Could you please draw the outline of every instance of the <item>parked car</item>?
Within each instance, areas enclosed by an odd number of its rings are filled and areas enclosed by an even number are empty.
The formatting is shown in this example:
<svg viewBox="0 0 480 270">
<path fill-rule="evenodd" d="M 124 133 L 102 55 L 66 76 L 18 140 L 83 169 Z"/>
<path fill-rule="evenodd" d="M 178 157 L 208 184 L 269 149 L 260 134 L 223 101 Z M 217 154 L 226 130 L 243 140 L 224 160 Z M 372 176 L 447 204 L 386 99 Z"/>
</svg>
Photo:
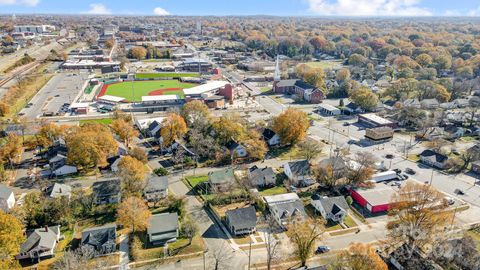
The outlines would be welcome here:
<svg viewBox="0 0 480 270">
<path fill-rule="evenodd" d="M 401 174 L 402 172 L 402 170 L 397 168 L 392 170 L 394 171 L 398 174 Z"/>
<path fill-rule="evenodd" d="M 416 174 L 416 170 L 415 172 L 414 170 L 410 168 L 406 168 L 405 171 L 407 174 L 414 175 Z"/>
<path fill-rule="evenodd" d="M 464 191 L 463 191 L 460 189 L 455 189 L 454 192 L 455 194 L 460 195 L 465 195 Z"/>
<path fill-rule="evenodd" d="M 351 124 L 349 122 L 345 122 L 344 121 L 343 126 L 349 126 Z"/>
<path fill-rule="evenodd" d="M 384 157 L 388 159 L 393 159 L 394 157 L 394 155 L 392 154 L 388 154 Z"/>
<path fill-rule="evenodd" d="M 455 200 L 453 198 L 446 196 L 448 197 L 444 197 L 445 202 L 449 205 L 451 205 L 455 204 Z"/>
<path fill-rule="evenodd" d="M 317 248 L 315 252 L 316 254 L 320 254 L 328 252 L 332 249 L 331 248 L 327 246 L 321 246 L 317 247 Z"/>
</svg>

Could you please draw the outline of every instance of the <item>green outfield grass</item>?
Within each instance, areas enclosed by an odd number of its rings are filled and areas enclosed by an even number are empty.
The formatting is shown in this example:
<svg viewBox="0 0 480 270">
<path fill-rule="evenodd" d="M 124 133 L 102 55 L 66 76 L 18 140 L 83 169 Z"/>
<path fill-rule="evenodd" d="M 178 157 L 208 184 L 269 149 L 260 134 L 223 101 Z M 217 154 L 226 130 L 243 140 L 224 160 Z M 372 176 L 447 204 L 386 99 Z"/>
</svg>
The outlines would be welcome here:
<svg viewBox="0 0 480 270">
<path fill-rule="evenodd" d="M 184 89 L 193 87 L 195 84 L 178 82 L 178 80 L 159 80 L 155 81 L 134 81 L 134 101 L 137 102 L 141 101 L 141 96 L 148 96 L 152 92 L 158 90 L 165 90 L 162 94 L 167 94 L 178 95 L 182 98 L 184 95 L 183 90 L 167 90 L 173 88 L 179 88 Z M 132 82 L 123 82 L 109 85 L 105 92 L 105 95 L 110 95 L 114 96 L 123 97 L 131 102 L 132 96 Z"/>
<path fill-rule="evenodd" d="M 173 78 L 192 77 L 199 77 L 199 73 L 180 73 L 170 72 L 167 72 L 163 73 L 138 73 L 134 76 L 138 79 L 148 79 L 167 78 Z"/>
</svg>

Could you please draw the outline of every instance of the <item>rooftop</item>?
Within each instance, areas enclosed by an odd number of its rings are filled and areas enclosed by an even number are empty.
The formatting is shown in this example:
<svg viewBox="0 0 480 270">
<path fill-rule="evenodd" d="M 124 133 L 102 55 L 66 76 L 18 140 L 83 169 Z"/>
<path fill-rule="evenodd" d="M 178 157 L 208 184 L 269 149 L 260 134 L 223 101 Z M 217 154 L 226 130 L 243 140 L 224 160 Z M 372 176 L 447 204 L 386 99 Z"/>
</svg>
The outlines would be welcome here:
<svg viewBox="0 0 480 270">
<path fill-rule="evenodd" d="M 142 96 L 141 98 L 142 102 L 155 101 L 163 101 L 174 100 L 178 100 L 180 99 L 179 95 L 155 95 L 151 96 Z"/>
<path fill-rule="evenodd" d="M 388 204 L 391 200 L 392 196 L 398 192 L 399 188 L 395 186 L 392 186 L 387 183 L 378 183 L 372 188 L 359 188 L 354 190 L 359 194 L 372 206 Z"/>
<path fill-rule="evenodd" d="M 147 232 L 148 234 L 152 234 L 172 231 L 178 229 L 178 214 L 176 213 L 162 213 L 160 214 L 152 215 L 150 219 L 148 229 L 147 227 Z"/>
<path fill-rule="evenodd" d="M 201 85 L 186 89 L 183 90 L 185 95 L 198 95 L 218 89 L 226 86 L 226 85 L 230 83 L 226 81 L 212 81 Z"/>
<path fill-rule="evenodd" d="M 378 124 L 383 125 L 393 124 L 394 123 L 389 120 L 379 116 L 373 113 L 369 113 L 367 114 L 363 114 L 359 116 L 367 119 Z"/>
<path fill-rule="evenodd" d="M 113 102 L 120 102 L 124 100 L 125 100 L 125 98 L 116 96 L 108 95 L 104 95 L 100 97 L 97 99 L 101 100 Z"/>
<path fill-rule="evenodd" d="M 281 194 L 269 196 L 264 196 L 264 200 L 265 200 L 267 204 L 275 204 L 300 200 L 299 196 L 295 193 L 287 193 L 285 194 Z"/>
</svg>

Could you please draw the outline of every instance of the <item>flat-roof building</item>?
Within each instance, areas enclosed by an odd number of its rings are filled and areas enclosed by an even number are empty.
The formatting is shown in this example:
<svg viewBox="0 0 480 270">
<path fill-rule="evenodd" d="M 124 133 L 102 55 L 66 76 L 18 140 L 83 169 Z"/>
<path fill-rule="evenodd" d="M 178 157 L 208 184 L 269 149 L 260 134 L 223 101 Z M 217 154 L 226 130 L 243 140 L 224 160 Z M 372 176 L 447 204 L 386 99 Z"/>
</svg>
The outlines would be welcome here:
<svg viewBox="0 0 480 270">
<path fill-rule="evenodd" d="M 372 127 L 388 127 L 395 128 L 396 124 L 393 122 L 389 120 L 379 116 L 373 113 L 366 113 L 368 114 L 363 114 L 358 116 L 358 122 Z"/>
</svg>

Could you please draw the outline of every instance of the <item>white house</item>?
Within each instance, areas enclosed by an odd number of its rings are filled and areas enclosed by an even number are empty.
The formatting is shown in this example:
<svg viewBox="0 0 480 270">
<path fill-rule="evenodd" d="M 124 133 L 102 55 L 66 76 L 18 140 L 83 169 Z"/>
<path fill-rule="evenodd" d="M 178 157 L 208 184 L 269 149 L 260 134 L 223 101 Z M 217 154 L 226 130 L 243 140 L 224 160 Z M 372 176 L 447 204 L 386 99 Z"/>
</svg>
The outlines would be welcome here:
<svg viewBox="0 0 480 270">
<path fill-rule="evenodd" d="M 8 212 L 15 204 L 15 199 L 14 194 L 12 189 L 2 184 L 0 184 L 0 209 L 6 212 Z"/>
<path fill-rule="evenodd" d="M 234 156 L 242 158 L 247 156 L 248 154 L 245 148 L 241 145 L 233 141 L 231 141 L 227 143 L 226 146 L 230 151 L 231 155 Z"/>
<path fill-rule="evenodd" d="M 306 186 L 310 185 L 314 183 L 314 181 L 312 178 L 310 171 L 310 165 L 308 161 L 306 160 L 299 160 L 301 161 L 288 162 L 288 163 L 284 165 L 284 173 L 295 186 Z"/>
<path fill-rule="evenodd" d="M 318 211 L 325 220 L 329 219 L 336 222 L 342 223 L 348 212 L 349 207 L 348 204 L 343 196 L 331 197 L 321 197 L 315 194 L 311 198 L 311 203 L 314 208 Z"/>
<path fill-rule="evenodd" d="M 274 146 L 280 144 L 280 137 L 272 130 L 268 128 L 263 131 L 262 136 L 269 146 Z"/>
</svg>

